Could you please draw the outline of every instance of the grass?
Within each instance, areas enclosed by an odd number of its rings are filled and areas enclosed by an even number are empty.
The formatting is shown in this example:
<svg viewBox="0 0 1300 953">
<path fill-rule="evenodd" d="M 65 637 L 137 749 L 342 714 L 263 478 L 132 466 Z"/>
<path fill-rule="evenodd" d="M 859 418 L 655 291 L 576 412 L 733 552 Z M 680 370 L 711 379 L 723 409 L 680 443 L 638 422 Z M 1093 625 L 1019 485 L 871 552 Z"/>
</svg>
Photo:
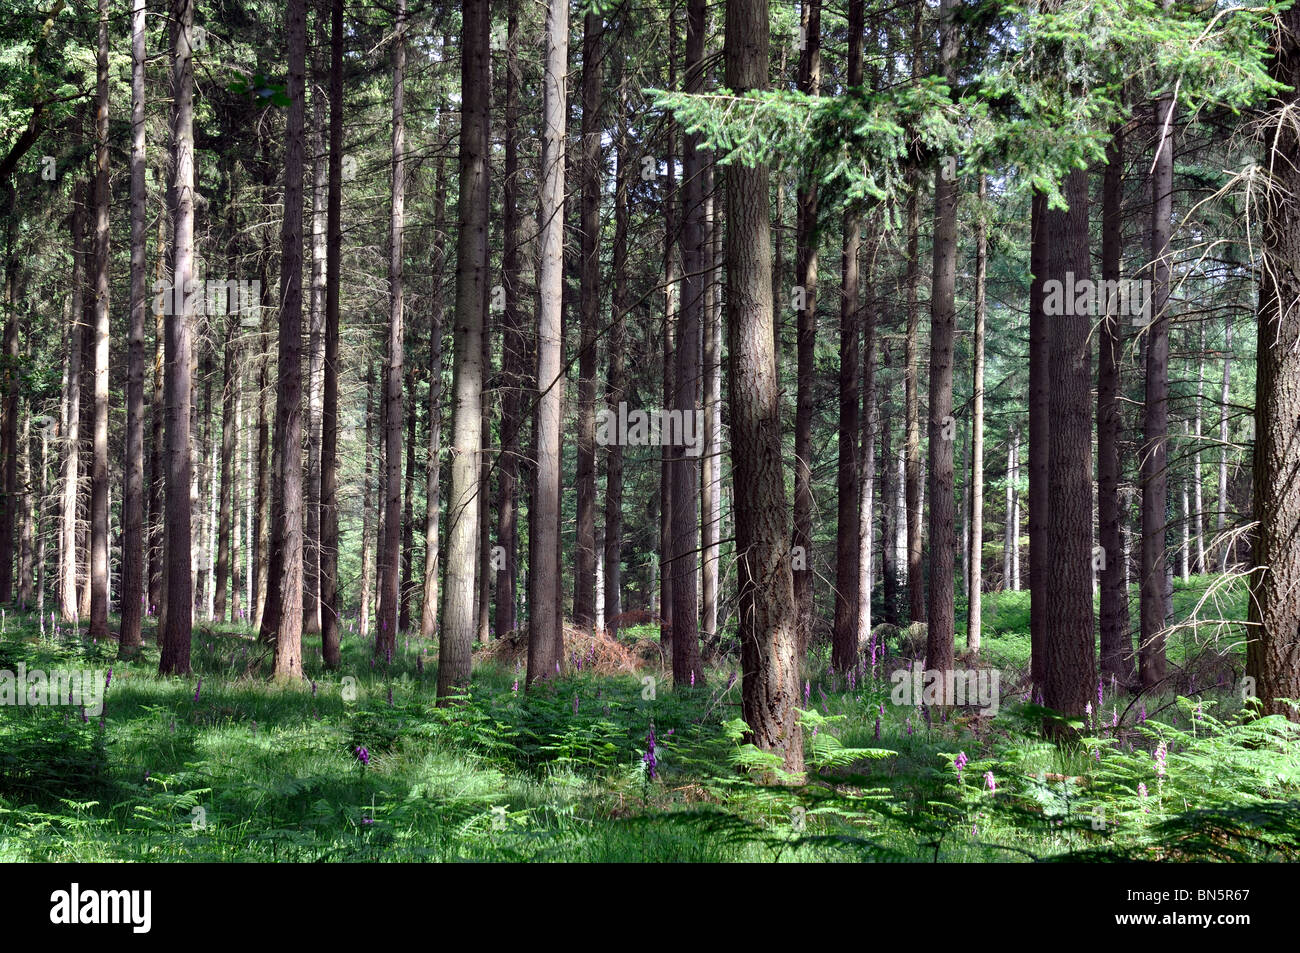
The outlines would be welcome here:
<svg viewBox="0 0 1300 953">
<path fill-rule="evenodd" d="M 156 646 L 129 663 L 115 660 L 115 644 L 94 644 L 66 625 L 41 632 L 34 617 L 9 615 L 0 642 L 0 667 L 113 669 L 101 720 L 68 706 L 0 708 L 0 861 L 794 861 L 933 860 L 960 862 L 1079 858 L 1290 859 L 1300 858 L 1300 753 L 1295 726 L 1278 718 L 1245 720 L 1242 697 L 1231 679 L 1129 705 L 1132 696 L 1103 684 L 1104 702 L 1073 744 L 1056 747 L 1040 738 L 1041 715 L 1017 688 L 1028 654 L 1028 594 L 1007 592 L 986 597 L 983 663 L 1002 669 L 1002 703 L 996 716 L 980 719 L 972 708 L 929 712 L 890 703 L 888 673 L 906 663 L 889 656 L 847 678 L 812 660 L 804 738 L 812 768 L 804 784 L 776 788 L 755 782 L 764 758 L 739 742 L 740 690 L 726 661 L 712 667 L 703 687 L 650 691 L 638 676 L 597 676 L 581 670 L 524 695 L 521 673 L 480 664 L 462 705 L 435 708 L 436 668 L 417 641 L 403 642 L 391 664 L 371 661 L 371 645 L 345 631 L 343 667 L 327 674 L 311 656 L 302 686 L 275 686 L 267 682 L 265 650 L 238 626 L 196 628 L 191 679 L 158 678 Z M 1225 628 L 1201 622 L 1178 630 L 1169 647 L 1174 668 L 1193 674 L 1208 645 L 1229 669 L 1241 659 Z M 1175 608 L 1185 621 L 1213 578 L 1178 587 Z M 653 774 L 645 756 L 652 725 L 657 747 Z"/>
</svg>

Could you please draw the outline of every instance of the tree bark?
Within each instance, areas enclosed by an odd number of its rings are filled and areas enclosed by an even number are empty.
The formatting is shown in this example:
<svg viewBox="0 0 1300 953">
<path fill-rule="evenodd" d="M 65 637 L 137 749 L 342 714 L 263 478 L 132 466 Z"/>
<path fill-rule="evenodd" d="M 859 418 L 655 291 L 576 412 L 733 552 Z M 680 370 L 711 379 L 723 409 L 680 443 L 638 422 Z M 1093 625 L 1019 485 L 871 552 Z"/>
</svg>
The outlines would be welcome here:
<svg viewBox="0 0 1300 953">
<path fill-rule="evenodd" d="M 190 646 L 193 608 L 193 581 L 191 573 L 191 463 L 190 452 L 192 315 L 184 305 L 179 313 L 166 316 L 166 469 L 165 590 L 167 607 L 159 667 L 160 674 L 186 675 L 190 670 Z M 172 131 L 173 287 L 187 288 L 194 277 L 194 179 L 192 38 L 194 11 L 193 0 L 173 0 L 173 88 Z"/>
<path fill-rule="evenodd" d="M 340 644 L 338 561 L 339 557 L 338 476 L 337 444 L 338 436 L 340 296 L 342 231 L 341 207 L 343 127 L 343 62 L 344 0 L 330 0 L 329 139 L 327 207 L 326 287 L 322 395 L 320 484 L 320 577 L 319 582 L 323 664 L 327 670 L 337 670 L 341 663 Z"/>
<path fill-rule="evenodd" d="M 303 673 L 301 654 L 303 595 L 302 359 L 303 207 L 305 98 L 306 0 L 290 0 L 287 13 L 288 65 L 287 94 L 290 100 L 287 119 L 284 200 L 284 215 L 281 232 L 279 371 L 276 414 L 277 476 L 278 492 L 275 496 L 273 551 L 279 551 L 278 613 L 272 620 L 275 627 L 274 674 L 277 679 L 302 679 Z"/>
<path fill-rule="evenodd" d="M 781 446 L 779 397 L 774 349 L 768 172 L 764 165 L 734 166 L 727 171 L 728 253 L 726 257 L 729 295 L 728 333 L 737 549 L 739 556 L 740 639 L 742 648 L 742 714 L 749 729 L 747 741 L 780 757 L 785 770 L 799 777 L 803 769 L 802 731 L 794 711 L 798 700 L 797 616 L 793 588 Z M 725 86 L 739 94 L 767 87 L 769 63 L 769 12 L 766 0 L 726 0 L 725 48 Z"/>
<path fill-rule="evenodd" d="M 463 6 L 461 85 L 463 98 L 460 144 L 459 218 L 453 372 L 453 408 L 447 554 L 439 654 L 438 697 L 443 703 L 469 684 L 473 640 L 475 636 L 476 554 L 478 536 L 483 373 L 482 344 L 488 290 L 489 136 L 489 0 L 467 0 Z M 553 623 L 554 587 L 548 600 L 534 603 L 535 624 Z M 567 6 L 558 32 L 567 40 Z M 543 551 L 544 558 L 554 558 L 554 545 Z M 559 185 L 555 194 L 562 196 L 562 162 Z M 554 498 L 558 507 L 558 478 L 554 486 Z M 559 437 L 557 412 L 554 438 Z M 547 381 L 558 376 L 558 358 L 555 371 Z M 558 533 L 558 509 L 553 530 Z"/>
<path fill-rule="evenodd" d="M 1300 98 L 1294 91 L 1300 84 L 1300 8 L 1292 8 L 1281 15 L 1271 74 L 1291 89 L 1269 103 L 1271 110 L 1262 124 L 1261 137 L 1271 152 L 1266 165 L 1271 171 L 1264 206 L 1259 298 L 1253 505 L 1257 528 L 1254 535 L 1249 620 L 1252 624 L 1247 645 L 1247 672 L 1264 714 L 1278 714 L 1300 722 L 1300 711 L 1281 700 L 1300 698 L 1300 603 L 1295 596 L 1300 580 L 1300 502 L 1293 489 L 1300 471 L 1300 448 L 1294 424 L 1300 413 L 1300 353 L 1295 346 L 1300 337 L 1300 282 L 1297 278 L 1300 261 L 1300 140 L 1290 119 Z"/>
<path fill-rule="evenodd" d="M 110 300 L 109 281 L 109 207 L 111 201 L 108 164 L 108 110 L 109 0 L 99 0 L 99 41 L 97 54 L 95 216 L 94 236 L 95 242 L 94 410 L 90 526 L 90 577 L 91 597 L 90 632 L 92 639 L 108 639 L 109 567 L 108 545 L 109 527 L 109 453 L 108 449 Z"/>
<path fill-rule="evenodd" d="M 968 574 L 967 651 L 978 654 L 982 641 L 982 614 L 984 507 L 984 396 L 986 317 L 986 287 L 988 250 L 986 213 L 987 178 L 981 173 L 978 188 L 980 215 L 976 233 L 975 322 L 972 343 L 972 408 L 970 485 L 968 490 L 970 531 L 968 542 Z"/>
<path fill-rule="evenodd" d="M 1170 606 L 1165 591 L 1167 552 L 1168 461 L 1169 341 L 1169 320 L 1168 307 L 1170 288 L 1169 246 L 1172 214 L 1173 147 L 1173 97 L 1163 96 L 1152 107 L 1157 153 L 1154 165 L 1151 234 L 1152 269 L 1151 314 L 1146 351 L 1144 442 L 1141 458 L 1142 510 L 1142 566 L 1140 612 L 1139 674 L 1144 688 L 1154 688 L 1164 680 L 1166 668 L 1164 631 Z"/>
<path fill-rule="evenodd" d="M 801 664 L 805 662 L 813 622 L 812 497 L 812 421 L 814 410 L 813 378 L 815 373 L 816 303 L 819 258 L 818 209 L 818 189 L 815 180 L 808 178 L 800 182 L 797 198 L 796 284 L 803 288 L 803 306 L 797 313 L 797 384 L 794 447 L 795 457 L 792 551 L 800 558 L 793 571 L 795 597 L 798 616 L 798 656 Z M 803 40 L 798 72 L 798 89 L 809 96 L 819 96 L 821 77 L 821 0 L 808 0 L 801 4 Z"/>
<path fill-rule="evenodd" d="M 378 658 L 390 659 L 395 651 L 400 618 L 400 589 L 402 526 L 402 432 L 404 421 L 403 383 L 404 361 L 403 243 L 405 219 L 405 138 L 404 95 L 406 60 L 406 0 L 397 0 L 397 18 L 393 57 L 393 109 L 391 199 L 388 276 L 390 304 L 384 401 L 385 478 L 382 558 L 379 567 L 379 626 L 373 654 Z"/>
</svg>

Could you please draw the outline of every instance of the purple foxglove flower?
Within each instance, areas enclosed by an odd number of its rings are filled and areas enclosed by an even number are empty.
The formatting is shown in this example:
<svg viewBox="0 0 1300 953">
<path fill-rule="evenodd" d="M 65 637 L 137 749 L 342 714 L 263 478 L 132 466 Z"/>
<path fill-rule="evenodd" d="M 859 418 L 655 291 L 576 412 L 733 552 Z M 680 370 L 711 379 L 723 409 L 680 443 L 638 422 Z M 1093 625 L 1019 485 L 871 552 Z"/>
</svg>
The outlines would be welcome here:
<svg viewBox="0 0 1300 953">
<path fill-rule="evenodd" d="M 200 699 L 202 679 L 199 676 L 196 686 L 193 699 L 196 704 Z"/>
<path fill-rule="evenodd" d="M 107 671 L 105 683 L 105 688 L 109 687 L 112 679 L 112 668 L 110 667 Z"/>
<path fill-rule="evenodd" d="M 362 766 L 368 766 L 370 760 L 370 756 L 367 748 L 363 746 L 358 746 L 355 750 L 356 757 Z"/>
<path fill-rule="evenodd" d="M 986 772 L 984 777 L 987 787 L 990 792 L 996 791 L 996 784 L 993 773 L 992 774 L 991 770 Z"/>
</svg>

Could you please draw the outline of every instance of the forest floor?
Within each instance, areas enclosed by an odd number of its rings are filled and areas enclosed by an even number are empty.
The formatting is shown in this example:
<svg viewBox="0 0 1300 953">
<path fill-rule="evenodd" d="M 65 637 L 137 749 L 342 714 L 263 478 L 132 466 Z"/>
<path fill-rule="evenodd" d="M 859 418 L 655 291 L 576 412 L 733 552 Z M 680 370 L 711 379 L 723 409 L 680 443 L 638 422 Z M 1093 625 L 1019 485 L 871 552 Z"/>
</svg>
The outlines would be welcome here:
<svg viewBox="0 0 1300 953">
<path fill-rule="evenodd" d="M 1101 701 L 1070 745 L 1051 745 L 1041 735 L 1042 715 L 1021 688 L 1028 655 L 1028 593 L 986 595 L 981 666 L 999 671 L 998 713 L 981 716 L 977 707 L 932 710 L 894 703 L 890 673 L 906 668 L 916 637 L 877 628 L 885 646 L 849 675 L 827 671 L 825 649 L 810 662 L 804 720 L 809 773 L 803 785 L 763 786 L 749 777 L 763 759 L 739 740 L 740 692 L 734 658 L 715 661 L 703 685 L 675 689 L 655 667 L 619 675 L 578 669 L 525 695 L 522 672 L 489 659 L 477 663 L 470 697 L 457 707 L 435 708 L 436 646 L 405 639 L 390 664 L 372 660 L 372 645 L 345 628 L 343 669 L 327 674 L 313 656 L 301 687 L 268 684 L 263 649 L 240 627 L 196 627 L 192 678 L 158 678 L 156 645 L 132 662 L 117 661 L 115 643 L 94 644 L 70 626 L 8 613 L 0 637 L 0 673 L 91 669 L 108 683 L 100 716 L 68 705 L 0 707 L 0 861 L 441 861 L 468 860 L 638 861 L 1159 859 L 1300 860 L 1300 727 L 1274 718 L 1243 720 L 1241 627 L 1186 624 L 1170 637 L 1170 692 L 1139 699 L 1121 685 L 1099 684 Z M 1176 591 L 1177 618 L 1241 619 L 1245 600 L 1203 599 L 1215 577 L 1195 577 Z M 629 653 L 649 632 L 624 634 Z"/>
</svg>

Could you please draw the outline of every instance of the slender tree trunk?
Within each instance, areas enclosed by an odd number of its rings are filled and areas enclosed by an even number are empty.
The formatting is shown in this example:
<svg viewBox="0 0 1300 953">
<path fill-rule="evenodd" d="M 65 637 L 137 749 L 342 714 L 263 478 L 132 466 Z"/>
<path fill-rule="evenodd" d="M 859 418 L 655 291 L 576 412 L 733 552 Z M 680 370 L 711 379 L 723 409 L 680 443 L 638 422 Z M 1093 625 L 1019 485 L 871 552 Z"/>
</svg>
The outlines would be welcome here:
<svg viewBox="0 0 1300 953">
<path fill-rule="evenodd" d="M 1142 512 L 1141 642 L 1139 648 L 1139 672 L 1143 686 L 1151 689 L 1163 681 L 1166 669 L 1164 628 L 1170 606 L 1165 593 L 1167 511 L 1169 313 L 1168 308 L 1170 284 L 1169 246 L 1172 214 L 1173 165 L 1173 98 L 1166 96 L 1156 102 L 1153 111 L 1157 153 L 1152 183 L 1153 197 L 1151 228 L 1152 273 L 1151 314 L 1146 352 L 1144 444 L 1141 456 Z"/>
<path fill-rule="evenodd" d="M 909 622 L 919 622 L 926 618 L 925 589 L 922 568 L 923 546 L 921 535 L 921 468 L 919 386 L 919 309 L 917 298 L 919 279 L 919 209 L 918 201 L 919 175 L 911 172 L 911 187 L 907 204 L 906 301 L 907 323 L 904 384 L 905 398 L 904 489 L 906 515 L 906 578 L 908 589 Z"/>
<path fill-rule="evenodd" d="M 1050 494 L 1049 440 L 1052 421 L 1049 414 L 1051 383 L 1049 320 L 1043 309 L 1048 240 L 1044 226 L 1047 202 L 1041 193 L 1035 192 L 1031 212 L 1031 273 L 1029 319 L 1030 351 L 1029 384 L 1029 500 L 1028 529 L 1030 548 L 1029 585 L 1031 592 L 1031 676 L 1036 702 L 1041 700 L 1046 680 L 1048 608 L 1048 566 L 1052 564 L 1051 539 L 1047 529 Z"/>
<path fill-rule="evenodd" d="M 61 615 L 64 622 L 76 624 L 80 618 L 77 582 L 77 511 L 81 440 L 80 433 L 81 373 L 83 330 L 81 325 L 84 306 L 84 211 L 86 195 L 85 183 L 78 180 L 73 189 L 71 226 L 73 265 L 71 279 L 71 321 L 68 331 L 66 438 L 61 491 L 61 531 L 60 592 Z"/>
<path fill-rule="evenodd" d="M 320 491 L 320 574 L 319 581 L 323 663 L 326 669 L 337 670 L 341 664 L 339 615 L 340 603 L 338 573 L 339 551 L 338 479 L 339 359 L 341 256 L 342 237 L 341 206 L 343 128 L 343 60 L 344 0 L 330 0 L 329 142 L 326 230 L 326 282 L 321 431 Z"/>
<path fill-rule="evenodd" d="M 193 580 L 191 574 L 191 463 L 190 452 L 192 315 L 188 306 L 182 306 L 180 314 L 169 314 L 166 321 L 166 522 L 165 551 L 167 607 L 159 667 L 160 674 L 188 674 L 190 670 L 190 645 L 193 607 Z M 192 36 L 194 12 L 193 0 L 173 0 L 174 40 L 173 57 L 172 162 L 174 224 L 173 249 L 173 287 L 187 288 L 194 275 L 194 181 Z"/>
<path fill-rule="evenodd" d="M 704 168 L 708 161 L 699 133 L 685 132 L 683 138 L 683 225 L 681 239 L 683 265 L 682 297 L 674 357 L 674 408 L 680 411 L 684 436 L 688 429 L 700 450 L 691 456 L 685 441 L 664 447 L 672 465 L 671 565 L 664 568 L 672 578 L 672 630 L 674 687 L 703 684 L 704 674 L 700 656 L 697 576 L 698 566 L 699 464 L 698 453 L 702 451 L 703 428 L 695 425 L 702 414 L 699 397 L 702 334 L 706 296 L 709 250 L 706 244 Z M 704 88 L 704 56 L 706 21 L 706 0 L 688 0 L 684 84 L 687 93 L 701 93 Z"/>
<path fill-rule="evenodd" d="M 403 495 L 401 572 L 398 631 L 409 632 L 411 625 L 412 576 L 414 557 L 414 511 L 413 504 L 416 470 L 415 448 L 417 440 L 417 420 L 416 405 L 413 400 L 406 415 L 407 438 L 405 450 L 406 454 L 405 488 Z M 406 391 L 413 396 L 416 389 L 414 375 L 409 369 L 406 373 Z"/>
<path fill-rule="evenodd" d="M 803 771 L 803 739 L 794 708 L 799 700 L 798 618 L 794 598 L 781 447 L 779 396 L 773 340 L 773 309 L 771 275 L 771 222 L 767 167 L 736 165 L 727 170 L 728 255 L 727 260 L 729 366 L 740 609 L 740 639 L 742 650 L 742 711 L 751 744 L 780 757 L 785 770 L 798 777 Z M 725 30 L 725 87 L 739 94 L 768 87 L 769 13 L 767 0 L 727 0 Z"/>
<path fill-rule="evenodd" d="M 629 152 L 626 80 L 620 58 L 619 97 L 619 117 L 614 216 L 612 309 L 608 352 L 609 358 L 606 397 L 608 413 L 617 416 L 620 402 L 624 400 L 626 383 L 625 356 L 627 331 L 628 283 L 627 279 L 629 218 L 628 195 L 630 170 L 635 168 L 636 160 Z M 616 636 L 621 613 L 623 518 L 623 450 L 619 441 L 614 440 L 606 448 L 606 485 L 604 523 L 605 621 L 610 633 Z"/>
<path fill-rule="evenodd" d="M 453 371 L 454 393 L 448 523 L 448 543 L 439 654 L 438 695 L 441 702 L 460 692 L 470 681 L 472 647 L 475 634 L 476 552 L 480 506 L 483 368 L 482 347 L 488 291 L 489 135 L 489 0 L 467 0 L 462 7 L 463 24 L 461 78 L 463 100 L 460 139 L 459 217 Z M 533 600 L 533 624 L 553 622 L 554 584 L 547 599 Z M 558 31 L 567 42 L 567 6 Z M 543 558 L 554 559 L 554 545 L 542 548 Z M 553 373 L 545 379 L 550 383 L 559 376 L 557 354 Z M 562 197 L 562 161 L 555 195 Z M 552 173 L 543 151 L 543 167 L 548 180 Z M 552 492 L 557 509 L 559 488 L 557 479 Z M 558 535 L 558 508 L 551 530 Z M 559 434 L 557 412 L 554 433 L 557 445 Z M 544 208 L 541 220 L 552 226 Z M 529 676 L 533 673 L 531 644 Z M 560 278 L 557 261 L 556 285 Z"/>
<path fill-rule="evenodd" d="M 1122 557 L 1120 481 L 1121 477 L 1120 441 L 1122 424 L 1120 366 L 1123 344 L 1123 320 L 1115 311 L 1118 301 L 1108 301 L 1099 334 L 1099 355 L 1097 377 L 1098 528 L 1102 559 L 1100 570 L 1100 657 L 1102 673 L 1127 683 L 1133 676 L 1132 646 L 1128 615 L 1126 568 Z M 1102 193 L 1102 278 L 1107 287 L 1119 287 L 1123 253 L 1123 126 L 1116 125 L 1109 148 Z"/>
<path fill-rule="evenodd" d="M 360 594 L 360 605 L 358 629 L 363 642 L 369 637 L 371 612 L 373 603 L 373 585 L 371 531 L 371 487 L 373 482 L 375 413 L 374 398 L 375 370 L 372 362 L 367 368 L 367 396 L 365 416 L 365 463 L 363 487 L 361 546 L 361 566 L 359 586 Z"/>
<path fill-rule="evenodd" d="M 394 654 L 399 621 L 402 509 L 402 429 L 404 420 L 403 383 L 404 356 L 403 269 L 403 242 L 405 218 L 405 140 L 404 95 L 406 56 L 406 0 L 398 0 L 396 34 L 394 43 L 391 202 L 388 273 L 390 306 L 384 402 L 385 477 L 382 557 L 379 566 L 379 628 L 374 650 L 376 657 L 388 659 Z"/>
<path fill-rule="evenodd" d="M 704 460 L 701 485 L 702 561 L 701 583 L 702 627 L 707 639 L 713 642 L 717 638 L 720 594 L 719 566 L 720 562 L 722 470 L 721 415 L 721 284 L 718 276 L 721 267 L 720 240 L 721 229 L 715 192 L 714 166 L 711 162 L 706 170 L 705 186 L 706 202 L 706 243 L 709 249 L 703 352 L 704 436 Z"/>
<path fill-rule="evenodd" d="M 793 571 L 795 599 L 798 614 L 797 649 L 800 665 L 805 662 L 813 622 L 812 497 L 812 420 L 815 407 L 814 388 L 816 327 L 816 298 L 819 260 L 818 209 L 818 191 L 816 182 L 809 177 L 800 183 L 797 200 L 796 284 L 803 289 L 803 306 L 797 314 L 797 385 L 794 446 L 795 456 L 793 550 L 798 560 Z M 801 92 L 811 96 L 819 95 L 821 76 L 821 0 L 808 0 L 801 4 L 803 40 L 799 65 L 798 86 Z"/>
<path fill-rule="evenodd" d="M 958 192 L 955 174 L 942 165 L 935 175 L 935 215 L 932 271 L 929 394 L 929 579 L 927 624 L 927 670 L 951 671 L 953 665 L 955 630 L 954 584 L 955 577 L 955 471 L 954 450 L 953 385 L 956 312 L 956 231 Z M 955 22 L 956 0 L 942 0 L 940 14 L 940 70 L 950 85 L 955 83 L 958 39 Z"/>
<path fill-rule="evenodd" d="M 90 572 L 91 594 L 90 630 L 92 638 L 108 638 L 109 454 L 108 450 L 110 297 L 109 286 L 109 208 L 111 200 L 108 165 L 108 109 L 109 0 L 99 0 L 99 39 L 97 59 L 95 215 L 95 313 L 93 457 L 91 487 L 91 553 Z"/>
<path fill-rule="evenodd" d="M 581 251 L 580 334 L 578 395 L 576 544 L 573 611 L 575 627 L 590 631 L 595 621 L 595 535 L 596 479 L 595 430 L 597 354 L 596 349 L 600 308 L 600 209 L 603 175 L 600 148 L 603 133 L 601 107 L 603 53 L 602 49 L 603 17 L 590 8 L 585 15 L 582 54 L 581 152 L 580 159 L 581 191 Z"/>
<path fill-rule="evenodd" d="M 859 500 L 858 612 L 857 646 L 859 650 L 868 642 L 873 628 L 872 605 L 875 561 L 873 551 L 876 454 L 875 440 L 877 407 L 875 366 L 877 347 L 876 321 L 877 313 L 869 269 L 867 276 L 864 312 L 858 323 L 863 327 L 861 437 L 859 463 Z"/>
<path fill-rule="evenodd" d="M 1220 450 L 1216 504 L 1216 540 L 1221 547 L 1220 571 L 1226 573 L 1231 563 L 1233 546 L 1229 544 L 1226 535 L 1226 525 L 1229 508 L 1228 487 L 1229 455 L 1230 451 L 1229 432 L 1230 372 L 1233 358 L 1232 345 L 1233 315 L 1230 311 L 1225 317 L 1224 324 L 1223 366 L 1220 395 L 1219 438 Z"/>
<path fill-rule="evenodd" d="M 327 93 L 323 83 L 325 53 L 329 49 L 326 30 L 325 2 L 318 2 L 315 18 L 314 57 L 313 61 L 311 146 L 313 154 L 311 251 L 312 255 L 308 362 L 307 466 L 305 488 L 303 597 L 304 633 L 317 633 L 322 628 L 321 569 L 321 493 L 323 389 L 328 256 L 328 172 L 326 103 Z"/>
<path fill-rule="evenodd" d="M 144 103 L 145 92 L 146 24 L 146 0 L 132 0 L 132 100 L 130 310 L 126 405 L 127 414 L 125 448 L 123 460 L 123 532 L 121 624 L 119 638 L 120 652 L 127 656 L 134 655 L 143 643 L 142 624 L 145 596 L 144 497 L 144 416 L 146 213 Z"/>
<path fill-rule="evenodd" d="M 275 500 L 273 551 L 279 551 L 278 613 L 272 619 L 276 629 L 274 672 L 276 679 L 300 679 L 303 675 L 301 652 L 303 624 L 303 576 L 302 359 L 303 209 L 306 33 L 306 0 L 290 0 L 287 15 L 288 65 L 287 93 L 290 100 L 287 119 L 284 200 L 284 216 L 281 232 L 279 371 L 276 414 L 276 443 L 278 450 L 277 485 Z"/>
<path fill-rule="evenodd" d="M 986 314 L 986 291 L 988 251 L 986 214 L 987 178 L 981 173 L 978 188 L 980 214 L 976 238 L 976 255 L 975 324 L 973 336 L 971 459 L 969 502 L 970 535 L 968 541 L 968 581 L 967 650 L 972 653 L 980 652 L 982 637 L 983 542 L 984 532 L 984 393 Z"/>
<path fill-rule="evenodd" d="M 442 281 L 446 258 L 445 229 L 442 224 L 446 216 L 444 164 L 438 160 L 435 170 L 435 220 L 438 224 L 433 253 L 433 285 L 431 293 L 429 391 L 428 401 L 429 429 L 426 457 L 425 561 L 423 573 L 423 600 L 420 632 L 423 639 L 431 639 L 437 631 L 439 580 L 440 467 L 442 419 L 442 393 L 444 306 Z M 517 473 L 518 459 L 504 460 L 505 450 L 503 446 L 502 474 L 509 466 Z M 515 421 L 503 411 L 502 428 L 515 426 Z M 511 408 L 517 417 L 518 402 Z M 513 598 L 510 607 L 513 611 Z"/>
<path fill-rule="evenodd" d="M 856 665 L 860 634 L 861 498 L 861 463 L 858 445 L 861 427 L 859 382 L 863 373 L 860 349 L 860 318 L 859 257 L 862 222 L 856 210 L 850 209 L 843 216 L 841 271 L 839 401 L 835 609 L 832 638 L 832 664 L 837 671 L 847 671 Z M 848 87 L 857 88 L 863 85 L 863 0 L 850 0 L 848 16 Z"/>
<path fill-rule="evenodd" d="M 227 594 L 232 574 L 232 534 L 236 513 L 234 495 L 237 424 L 236 404 L 240 385 L 238 346 L 237 342 L 241 318 L 237 308 L 232 308 L 227 327 L 223 372 L 221 445 L 220 450 L 216 561 L 214 570 L 213 619 L 221 623 L 227 620 Z"/>
</svg>

